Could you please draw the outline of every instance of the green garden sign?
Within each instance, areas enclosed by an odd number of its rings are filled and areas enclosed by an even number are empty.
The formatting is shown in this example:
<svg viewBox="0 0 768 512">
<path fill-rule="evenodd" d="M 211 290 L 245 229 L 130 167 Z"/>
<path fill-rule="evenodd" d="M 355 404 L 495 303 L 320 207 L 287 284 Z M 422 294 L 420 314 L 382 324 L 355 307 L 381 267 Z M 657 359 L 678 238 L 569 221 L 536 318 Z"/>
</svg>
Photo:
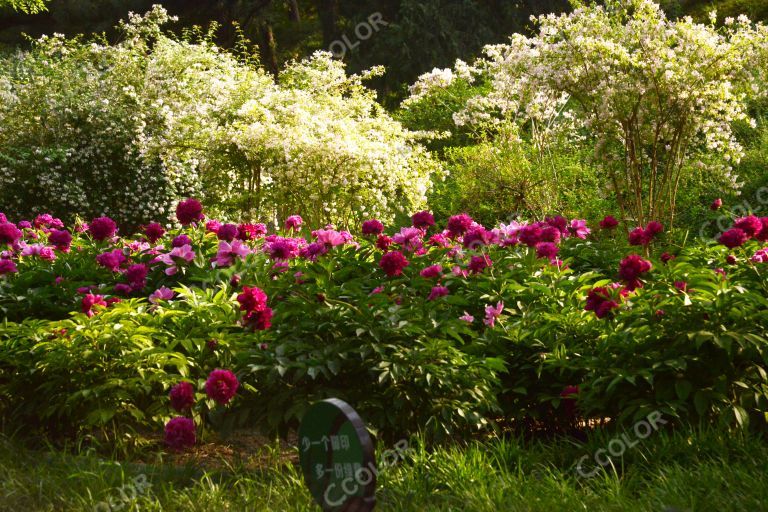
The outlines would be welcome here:
<svg viewBox="0 0 768 512">
<path fill-rule="evenodd" d="M 327 399 L 313 405 L 303 417 L 299 431 L 299 444 L 300 460 L 305 481 L 314 499 L 326 512 L 367 512 L 373 510 L 375 503 L 376 473 L 375 455 L 372 440 L 361 418 L 349 404 L 337 399 Z"/>
</svg>

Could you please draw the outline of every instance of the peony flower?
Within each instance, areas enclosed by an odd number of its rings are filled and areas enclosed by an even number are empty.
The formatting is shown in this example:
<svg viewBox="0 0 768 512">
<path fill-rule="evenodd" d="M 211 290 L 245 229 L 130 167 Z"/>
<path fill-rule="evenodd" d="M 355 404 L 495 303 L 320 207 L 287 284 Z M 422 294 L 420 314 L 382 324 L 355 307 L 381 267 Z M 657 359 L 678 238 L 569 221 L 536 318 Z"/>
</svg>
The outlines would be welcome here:
<svg viewBox="0 0 768 512">
<path fill-rule="evenodd" d="M 768 247 L 759 250 L 755 252 L 755 254 L 751 257 L 751 261 L 755 263 L 764 263 L 768 262 Z"/>
<path fill-rule="evenodd" d="M 426 278 L 440 278 L 442 271 L 442 266 L 439 264 L 438 264 L 427 267 L 420 272 L 420 276 Z"/>
<path fill-rule="evenodd" d="M 93 238 L 98 241 L 102 241 L 114 237 L 117 231 L 117 225 L 110 217 L 100 217 L 92 220 L 88 225 L 88 230 Z"/>
<path fill-rule="evenodd" d="M 754 237 L 760 233 L 763 229 L 763 225 L 760 219 L 754 215 L 750 215 L 739 219 L 734 222 L 733 227 L 739 229 L 745 233 L 748 238 Z"/>
<path fill-rule="evenodd" d="M 170 289 L 166 287 L 161 287 L 151 294 L 148 299 L 150 303 L 157 305 L 161 300 L 165 301 L 170 300 L 174 297 L 175 293 Z"/>
<path fill-rule="evenodd" d="M 755 237 L 758 241 L 764 242 L 768 241 L 768 217 L 762 217 L 760 219 L 762 227 L 759 233 Z"/>
<path fill-rule="evenodd" d="M 536 251 L 537 257 L 549 259 L 550 261 L 554 259 L 559 251 L 559 249 L 557 245 L 551 242 L 541 242 L 536 245 Z"/>
<path fill-rule="evenodd" d="M 281 261 L 292 259 L 299 255 L 300 247 L 300 243 L 305 241 L 291 238 L 275 237 L 269 242 L 264 244 L 264 249 L 269 255 L 271 259 Z"/>
<path fill-rule="evenodd" d="M 165 271 L 166 275 L 173 275 L 177 273 L 179 269 L 178 264 L 185 262 L 190 262 L 195 259 L 195 254 L 190 245 L 186 245 L 179 247 L 175 247 L 170 253 L 162 254 L 153 261 L 165 263 L 168 267 Z"/>
<path fill-rule="evenodd" d="M 180 412 L 190 409 L 194 404 L 195 400 L 194 395 L 194 388 L 191 383 L 184 381 L 172 387 L 169 393 L 169 396 L 172 408 Z"/>
<path fill-rule="evenodd" d="M 208 397 L 223 405 L 229 403 L 236 393 L 239 386 L 238 378 L 230 370 L 224 370 L 218 369 L 211 372 L 205 384 L 205 390 Z"/>
<path fill-rule="evenodd" d="M 598 287 L 593 289 L 588 293 L 585 308 L 586 311 L 594 311 L 594 312 L 598 319 L 606 318 L 614 309 L 619 308 L 619 304 L 612 299 L 609 290 L 604 287 Z"/>
<path fill-rule="evenodd" d="M 459 319 L 468 323 L 473 323 L 475 319 L 474 316 L 471 315 L 466 312 L 464 312 L 464 316 L 463 314 Z"/>
<path fill-rule="evenodd" d="M 237 296 L 237 300 L 240 304 L 240 309 L 246 312 L 261 311 L 266 310 L 268 297 L 260 288 L 244 286 L 242 292 Z"/>
<path fill-rule="evenodd" d="M 118 272 L 121 265 L 127 260 L 121 249 L 116 249 L 110 252 L 100 254 L 96 256 L 96 262 L 101 266 L 113 272 Z"/>
<path fill-rule="evenodd" d="M 349 237 L 343 232 L 339 232 L 332 229 L 320 229 L 312 232 L 312 236 L 316 238 L 317 242 L 322 243 L 327 246 L 334 247 L 342 245 L 350 241 Z"/>
<path fill-rule="evenodd" d="M 287 218 L 285 222 L 285 229 L 293 231 L 300 229 L 303 224 L 303 220 L 301 216 L 297 215 L 292 215 Z"/>
<path fill-rule="evenodd" d="M 266 235 L 267 231 L 266 225 L 260 223 L 258 224 L 242 224 L 238 225 L 238 231 L 237 238 L 243 241 L 252 240 Z"/>
<path fill-rule="evenodd" d="M 72 240 L 72 236 L 69 231 L 65 230 L 60 230 L 54 229 L 49 232 L 48 238 L 48 242 L 52 245 L 57 249 L 63 252 L 69 252 L 71 246 Z"/>
<path fill-rule="evenodd" d="M 742 245 L 746 242 L 749 237 L 743 230 L 737 228 L 733 228 L 721 234 L 719 238 L 719 243 L 731 249 Z"/>
<path fill-rule="evenodd" d="M 723 203 L 722 199 L 721 198 L 717 198 L 711 203 L 710 208 L 712 211 L 716 211 L 720 209 L 722 207 Z"/>
<path fill-rule="evenodd" d="M 4 259 L 0 259 L 0 276 L 18 272 L 18 269 L 16 265 L 13 261 Z"/>
<path fill-rule="evenodd" d="M 495 321 L 499 318 L 503 311 L 504 307 L 504 303 L 500 300 L 495 307 L 490 305 L 485 307 L 485 315 L 484 324 L 492 328 L 495 326 Z"/>
<path fill-rule="evenodd" d="M 165 443 L 172 449 L 178 451 L 182 451 L 195 445 L 196 439 L 195 425 L 192 419 L 184 417 L 175 417 L 168 422 L 165 427 Z"/>
<path fill-rule="evenodd" d="M 206 222 L 205 227 L 206 231 L 210 233 L 218 234 L 221 224 L 218 220 L 213 219 Z"/>
<path fill-rule="evenodd" d="M 660 258 L 662 262 L 666 264 L 667 263 L 672 260 L 676 258 L 676 256 L 671 254 L 667 252 L 665 252 L 661 254 Z"/>
<path fill-rule="evenodd" d="M 181 234 L 175 237 L 174 237 L 170 245 L 174 248 L 182 247 L 187 245 L 191 246 L 192 242 L 191 238 L 185 234 Z"/>
<path fill-rule="evenodd" d="M 405 227 L 391 238 L 393 242 L 400 245 L 404 250 L 412 252 L 420 249 L 424 246 L 421 238 L 422 234 L 422 231 L 414 227 Z"/>
<path fill-rule="evenodd" d="M 45 246 L 41 244 L 34 244 L 32 245 L 28 245 L 22 249 L 21 256 L 27 256 L 32 257 L 36 256 L 43 260 L 48 261 L 54 261 L 56 258 L 56 256 L 53 248 Z"/>
<path fill-rule="evenodd" d="M 567 219 L 559 215 L 552 217 L 547 217 L 544 222 L 550 227 L 555 229 L 562 235 L 568 233 L 568 224 Z"/>
<path fill-rule="evenodd" d="M 427 229 L 435 224 L 435 220 L 433 214 L 428 211 L 421 211 L 413 214 L 412 218 L 412 223 L 413 227 L 426 230 Z"/>
<path fill-rule="evenodd" d="M 492 266 L 493 262 L 486 254 L 479 256 L 472 256 L 468 265 L 468 270 L 474 274 L 478 274 L 484 271 L 488 267 Z"/>
<path fill-rule="evenodd" d="M 382 250 L 386 251 L 393 242 L 393 239 L 386 235 L 382 235 L 384 234 L 378 236 L 376 243 L 376 247 Z"/>
<path fill-rule="evenodd" d="M 133 290 L 136 291 L 140 290 L 146 287 L 146 280 L 149 270 L 147 266 L 143 264 L 135 264 L 128 267 L 124 274 L 127 281 Z"/>
<path fill-rule="evenodd" d="M 32 225 L 29 221 L 23 220 L 18 222 L 18 228 L 21 229 L 32 229 Z"/>
<path fill-rule="evenodd" d="M 204 219 L 202 204 L 197 200 L 193 198 L 190 198 L 178 203 L 176 210 L 176 217 L 181 224 L 185 226 Z"/>
<path fill-rule="evenodd" d="M 517 237 L 521 243 L 525 244 L 529 247 L 535 247 L 535 245 L 541 241 L 542 229 L 538 224 L 530 224 L 522 227 L 519 231 Z"/>
<path fill-rule="evenodd" d="M 262 310 L 251 311 L 244 316 L 244 324 L 245 326 L 255 330 L 266 330 L 270 328 L 272 324 L 271 322 L 273 315 L 273 309 L 266 307 Z"/>
<path fill-rule="evenodd" d="M 629 233 L 628 238 L 629 244 L 635 246 L 644 246 L 650 244 L 651 238 L 646 230 L 641 227 L 637 227 Z"/>
<path fill-rule="evenodd" d="M 225 224 L 221 225 L 217 232 L 218 239 L 228 242 L 232 242 L 238 235 L 239 231 L 237 225 L 231 224 Z"/>
<path fill-rule="evenodd" d="M 614 217 L 609 215 L 603 218 L 599 223 L 600 228 L 605 229 L 611 229 L 615 228 L 619 224 L 618 220 Z"/>
<path fill-rule="evenodd" d="M 568 232 L 572 235 L 578 237 L 576 238 L 585 239 L 590 233 L 592 231 L 588 228 L 585 220 L 573 219 L 568 228 Z"/>
<path fill-rule="evenodd" d="M 225 241 L 220 241 L 217 254 L 214 260 L 214 265 L 219 268 L 229 267 L 234 264 L 237 259 L 245 259 L 251 251 L 241 240 L 234 240 L 231 244 Z"/>
<path fill-rule="evenodd" d="M 108 305 L 103 296 L 89 293 L 82 298 L 81 303 L 81 311 L 89 317 L 95 316 L 96 312 L 94 309 L 97 306 L 104 308 L 106 308 Z"/>
<path fill-rule="evenodd" d="M 153 222 L 143 227 L 143 231 L 145 236 L 148 242 L 153 244 L 163 237 L 166 232 L 162 225 L 156 222 Z"/>
<path fill-rule="evenodd" d="M 735 255 L 731 255 L 733 254 L 726 256 L 726 262 L 731 265 L 737 264 L 738 260 Z"/>
<path fill-rule="evenodd" d="M 450 292 L 448 288 L 444 286 L 434 286 L 431 290 L 427 300 L 432 301 L 438 298 L 443 297 L 449 295 Z"/>
<path fill-rule="evenodd" d="M 560 242 L 562 235 L 561 231 L 557 228 L 552 226 L 548 226 L 550 227 L 543 228 L 541 234 L 540 238 L 541 242 L 550 242 L 556 244 Z"/>
<path fill-rule="evenodd" d="M 328 248 L 325 244 L 318 242 L 314 242 L 302 248 L 299 252 L 299 256 L 310 261 L 316 261 L 318 257 L 328 252 Z"/>
<path fill-rule="evenodd" d="M 646 232 L 650 235 L 651 238 L 663 232 L 663 226 L 660 222 L 652 221 L 647 224 L 646 228 Z"/>
<path fill-rule="evenodd" d="M 619 273 L 619 277 L 625 282 L 627 289 L 631 291 L 643 285 L 638 278 L 643 274 L 649 272 L 652 268 L 651 263 L 640 256 L 636 254 L 631 254 L 625 258 L 620 262 Z"/>
<path fill-rule="evenodd" d="M 64 223 L 60 219 L 52 217 L 52 215 L 48 214 L 42 214 L 37 216 L 34 220 L 34 224 L 35 228 L 53 228 L 60 229 L 64 228 Z"/>
<path fill-rule="evenodd" d="M 494 234 L 486 230 L 483 226 L 475 225 L 468 230 L 464 235 L 462 239 L 464 247 L 470 249 L 475 249 L 490 244 Z"/>
<path fill-rule="evenodd" d="M 7 222 L 2 222 L 4 223 L 0 223 L 0 244 L 4 244 L 11 245 L 18 241 L 22 236 L 22 232 L 17 228 L 15 224 Z"/>
<path fill-rule="evenodd" d="M 461 214 L 454 216 L 450 217 L 447 223 L 447 229 L 452 237 L 456 237 L 462 235 L 472 226 L 474 221 L 471 217 L 466 214 Z"/>
<path fill-rule="evenodd" d="M 374 235 L 378 235 L 382 233 L 384 229 L 383 223 L 376 219 L 372 219 L 362 222 L 362 234 L 367 236 Z"/>
<path fill-rule="evenodd" d="M 115 294 L 124 295 L 129 295 L 133 292 L 133 288 L 128 284 L 124 283 L 118 283 L 114 285 L 113 290 Z"/>
<path fill-rule="evenodd" d="M 385 272 L 387 276 L 392 277 L 401 275 L 405 267 L 409 266 L 409 262 L 401 251 L 392 251 L 383 255 L 379 263 L 379 265 Z"/>
</svg>

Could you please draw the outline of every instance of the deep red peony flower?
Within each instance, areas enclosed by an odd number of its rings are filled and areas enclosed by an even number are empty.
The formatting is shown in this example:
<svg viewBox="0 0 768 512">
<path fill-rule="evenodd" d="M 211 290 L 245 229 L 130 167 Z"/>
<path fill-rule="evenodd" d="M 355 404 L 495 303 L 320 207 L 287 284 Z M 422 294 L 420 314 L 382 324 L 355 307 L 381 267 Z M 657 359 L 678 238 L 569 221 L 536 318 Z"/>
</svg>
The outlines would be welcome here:
<svg viewBox="0 0 768 512">
<path fill-rule="evenodd" d="M 651 263 L 640 256 L 636 254 L 631 254 L 625 258 L 620 262 L 619 277 L 625 282 L 627 289 L 631 291 L 643 285 L 638 278 L 643 274 L 649 272 L 652 268 Z"/>
<path fill-rule="evenodd" d="M 615 228 L 619 224 L 618 220 L 614 217 L 609 215 L 599 222 L 600 228 L 605 229 L 611 229 Z"/>
<path fill-rule="evenodd" d="M 237 299 L 240 304 L 240 309 L 247 312 L 262 311 L 266 309 L 268 297 L 260 288 L 244 286 L 242 292 L 237 297 Z"/>
<path fill-rule="evenodd" d="M 520 242 L 530 247 L 535 247 L 537 243 L 541 242 L 542 228 L 537 224 L 530 224 L 522 227 L 518 233 L 518 238 Z"/>
<path fill-rule="evenodd" d="M 716 211 L 720 209 L 722 207 L 723 203 L 722 199 L 721 198 L 717 198 L 711 203 L 710 208 L 712 211 Z"/>
<path fill-rule="evenodd" d="M 471 256 L 468 266 L 469 271 L 475 274 L 478 274 L 482 272 L 488 267 L 492 266 L 493 263 L 489 256 L 485 254 L 481 256 Z"/>
<path fill-rule="evenodd" d="M 763 225 L 760 219 L 753 215 L 752 215 L 735 220 L 733 227 L 739 229 L 745 233 L 748 238 L 754 237 L 762 231 Z"/>
<path fill-rule="evenodd" d="M 113 237 L 117 231 L 117 225 L 110 217 L 100 217 L 92 220 L 88 225 L 88 230 L 93 238 L 98 241 L 102 241 Z"/>
<path fill-rule="evenodd" d="M 171 406 L 177 411 L 182 412 L 189 409 L 193 406 L 195 401 L 194 394 L 194 386 L 190 383 L 185 381 L 177 384 L 171 388 L 169 395 Z"/>
<path fill-rule="evenodd" d="M 194 446 L 196 442 L 196 435 L 194 421 L 185 417 L 175 417 L 168 422 L 165 427 L 165 443 L 174 450 L 181 451 L 187 448 Z"/>
<path fill-rule="evenodd" d="M 382 233 L 384 229 L 383 223 L 376 219 L 372 219 L 362 222 L 362 234 L 367 236 L 370 235 L 378 235 Z"/>
<path fill-rule="evenodd" d="M 218 369 L 211 372 L 205 384 L 205 391 L 208 396 L 220 404 L 227 404 L 235 395 L 239 386 L 238 378 L 230 370 L 224 370 Z"/>
<path fill-rule="evenodd" d="M 233 224 L 224 224 L 219 227 L 217 234 L 218 239 L 224 241 L 231 242 L 239 235 L 238 226 Z"/>
<path fill-rule="evenodd" d="M 389 277 L 393 277 L 401 275 L 404 268 L 410 265 L 403 253 L 399 251 L 392 251 L 383 255 L 379 263 L 379 265 Z"/>
<path fill-rule="evenodd" d="M 143 231 L 146 238 L 149 243 L 154 243 L 161 239 L 165 233 L 165 230 L 162 225 L 156 222 L 153 222 L 144 226 Z"/>
<path fill-rule="evenodd" d="M 176 216 L 179 222 L 185 226 L 204 219 L 202 204 L 197 199 L 189 198 L 177 204 L 176 212 Z"/>
<path fill-rule="evenodd" d="M 140 290 L 146 287 L 146 280 L 149 270 L 147 266 L 143 264 L 135 264 L 128 267 L 124 274 L 125 277 L 133 290 Z"/>
<path fill-rule="evenodd" d="M 72 236 L 69 231 L 65 230 L 59 230 L 53 229 L 49 234 L 48 241 L 59 250 L 65 252 L 70 250 L 72 240 Z"/>
<path fill-rule="evenodd" d="M 244 318 L 244 322 L 245 326 L 255 330 L 268 330 L 272 325 L 273 311 L 271 308 L 267 307 L 262 310 L 249 312 Z"/>
<path fill-rule="evenodd" d="M 376 247 L 382 250 L 386 251 L 391 246 L 393 242 L 392 238 L 386 235 L 382 234 L 378 236 L 376 243 Z"/>
<path fill-rule="evenodd" d="M 719 238 L 719 243 L 729 248 L 733 248 L 738 247 L 744 244 L 748 239 L 748 235 L 742 230 L 738 228 L 733 228 L 721 234 Z"/>
<path fill-rule="evenodd" d="M 629 244 L 635 246 L 644 246 L 651 242 L 651 238 L 647 231 L 640 227 L 637 227 L 629 233 L 628 238 Z"/>
<path fill-rule="evenodd" d="M 420 276 L 430 279 L 440 277 L 442 273 L 442 267 L 439 263 L 435 265 L 429 266 L 425 268 L 420 272 Z"/>
<path fill-rule="evenodd" d="M 0 244 L 6 244 L 10 245 L 14 243 L 22 237 L 22 232 L 17 228 L 15 224 L 7 222 L 3 222 L 5 223 L 0 223 Z"/>
<path fill-rule="evenodd" d="M 423 211 L 415 213 L 412 217 L 412 226 L 421 229 L 427 229 L 435 224 L 435 220 L 433 214 L 428 211 Z"/>
<path fill-rule="evenodd" d="M 559 251 L 558 247 L 555 243 L 549 242 L 541 242 L 536 245 L 536 251 L 537 257 L 542 258 L 546 258 L 551 260 L 556 257 Z"/>
<path fill-rule="evenodd" d="M 465 233 L 472 225 L 474 221 L 471 217 L 466 214 L 462 214 L 450 217 L 447 224 L 447 229 L 453 237 L 459 236 Z"/>
</svg>

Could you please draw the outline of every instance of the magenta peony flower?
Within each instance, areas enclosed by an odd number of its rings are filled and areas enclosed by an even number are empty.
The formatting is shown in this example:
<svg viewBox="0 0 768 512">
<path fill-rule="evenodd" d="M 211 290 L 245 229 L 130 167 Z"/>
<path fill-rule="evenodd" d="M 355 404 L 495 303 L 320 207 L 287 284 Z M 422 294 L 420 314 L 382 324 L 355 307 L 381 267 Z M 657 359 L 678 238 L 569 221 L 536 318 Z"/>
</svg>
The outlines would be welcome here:
<svg viewBox="0 0 768 512">
<path fill-rule="evenodd" d="M 504 309 L 504 303 L 500 300 L 495 307 L 490 305 L 485 307 L 485 315 L 484 324 L 492 328 L 495 326 L 495 322 L 501 315 Z"/>
<path fill-rule="evenodd" d="M 17 228 L 15 224 L 7 222 L 2 222 L 4 223 L 0 223 L 0 244 L 4 244 L 11 245 L 18 241 L 22 236 L 22 232 Z"/>
<path fill-rule="evenodd" d="M 173 238 L 171 245 L 173 248 L 177 248 L 185 246 L 191 246 L 192 242 L 191 238 L 185 234 L 181 234 Z"/>
<path fill-rule="evenodd" d="M 297 215 L 292 215 L 287 218 L 285 222 L 285 229 L 293 231 L 300 229 L 303 224 L 303 220 L 301 216 Z"/>
<path fill-rule="evenodd" d="M 264 249 L 269 255 L 271 259 L 281 261 L 292 259 L 298 256 L 300 251 L 300 241 L 303 242 L 303 240 L 290 238 L 276 237 L 271 241 L 264 244 Z"/>
<path fill-rule="evenodd" d="M 325 244 L 318 242 L 314 242 L 302 248 L 299 252 L 299 256 L 307 260 L 312 261 L 316 261 L 318 257 L 328 252 L 328 248 Z"/>
<path fill-rule="evenodd" d="M 165 301 L 170 300 L 174 297 L 175 293 L 170 289 L 166 287 L 161 287 L 151 294 L 148 299 L 150 303 L 157 305 L 161 300 Z"/>
<path fill-rule="evenodd" d="M 723 203 L 722 199 L 721 198 L 717 198 L 711 203 L 710 208 L 712 211 L 716 211 L 720 209 L 722 207 Z"/>
<path fill-rule="evenodd" d="M 53 228 L 60 229 L 64 228 L 64 223 L 60 219 L 52 217 L 52 215 L 48 214 L 42 214 L 37 216 L 34 220 L 34 224 L 35 228 Z"/>
<path fill-rule="evenodd" d="M 127 281 L 133 290 L 136 291 L 141 290 L 146 287 L 146 280 L 149 270 L 147 266 L 143 264 L 135 264 L 128 267 L 124 274 Z"/>
<path fill-rule="evenodd" d="M 608 215 L 603 218 L 599 223 L 600 228 L 605 229 L 612 229 L 618 226 L 619 222 L 614 216 Z"/>
<path fill-rule="evenodd" d="M 412 223 L 413 227 L 420 229 L 427 229 L 435 224 L 435 220 L 433 214 L 428 211 L 422 211 L 415 213 L 412 217 Z"/>
<path fill-rule="evenodd" d="M 562 235 L 568 233 L 568 224 L 567 219 L 559 215 L 552 217 L 546 217 L 545 222 L 549 227 L 554 228 Z"/>
<path fill-rule="evenodd" d="M 110 252 L 99 254 L 96 258 L 96 262 L 101 266 L 113 272 L 118 272 L 121 265 L 127 260 L 121 249 L 116 249 Z"/>
<path fill-rule="evenodd" d="M 733 227 L 739 229 L 745 233 L 748 238 L 754 237 L 760 233 L 763 228 L 763 224 L 761 220 L 757 216 L 752 215 L 735 220 Z"/>
<path fill-rule="evenodd" d="M 45 246 L 41 244 L 34 244 L 32 245 L 28 245 L 22 249 L 21 256 L 28 256 L 32 257 L 36 256 L 43 260 L 48 261 L 54 261 L 56 258 L 55 252 L 53 248 Z"/>
<path fill-rule="evenodd" d="M 18 272 L 18 269 L 16 265 L 13 261 L 4 259 L 0 259 L 0 276 Z"/>
<path fill-rule="evenodd" d="M 745 243 L 749 238 L 747 234 L 742 230 L 737 228 L 733 228 L 721 234 L 719 238 L 719 243 L 729 248 L 739 247 Z"/>
<path fill-rule="evenodd" d="M 472 225 L 474 221 L 471 217 L 466 214 L 461 214 L 454 216 L 450 217 L 447 224 L 447 229 L 451 236 L 456 237 L 464 234 Z"/>
<path fill-rule="evenodd" d="M 175 417 L 168 422 L 165 427 L 165 443 L 172 449 L 178 451 L 193 447 L 196 442 L 196 435 L 194 423 L 192 419 L 184 417 Z"/>
<path fill-rule="evenodd" d="M 490 243 L 493 237 L 492 233 L 486 230 L 483 226 L 475 225 L 468 230 L 464 235 L 462 239 L 464 247 L 471 249 L 477 249 Z"/>
<path fill-rule="evenodd" d="M 237 300 L 240 304 L 240 309 L 247 312 L 262 311 L 266 309 L 268 297 L 262 290 L 257 287 L 252 287 L 244 286 L 242 293 L 237 296 Z"/>
<path fill-rule="evenodd" d="M 93 238 L 98 241 L 102 241 L 113 237 L 117 231 L 117 225 L 110 217 L 100 217 L 92 220 L 88 225 L 88 230 Z"/>
<path fill-rule="evenodd" d="M 551 226 L 542 229 L 540 238 L 541 242 L 550 242 L 556 244 L 561 241 L 562 233 L 558 228 Z"/>
<path fill-rule="evenodd" d="M 646 228 L 646 232 L 652 237 L 654 237 L 659 234 L 663 232 L 663 226 L 660 222 L 652 221 L 647 224 Z"/>
<path fill-rule="evenodd" d="M 593 289 L 588 293 L 585 308 L 586 311 L 594 311 L 594 312 L 598 319 L 606 318 L 614 309 L 619 308 L 619 304 L 612 299 L 609 290 L 604 287 L 598 287 Z"/>
<path fill-rule="evenodd" d="M 588 228 L 585 220 L 577 219 L 573 219 L 568 228 L 568 232 L 572 235 L 578 237 L 576 238 L 585 239 L 590 234 L 591 230 Z"/>
<path fill-rule="evenodd" d="M 178 203 L 176 210 L 176 217 L 181 224 L 185 226 L 204 219 L 202 204 L 197 200 L 193 198 L 189 198 Z"/>
<path fill-rule="evenodd" d="M 9 222 L 8 221 L 7 216 L 2 212 L 0 212 L 0 224 Z"/>
<path fill-rule="evenodd" d="M 651 238 L 646 230 L 641 227 L 637 227 L 629 233 L 628 238 L 629 244 L 635 246 L 644 246 L 650 244 Z"/>
<path fill-rule="evenodd" d="M 89 317 L 95 316 L 96 312 L 94 309 L 97 305 L 98 306 L 105 309 L 108 305 L 103 296 L 89 293 L 82 298 L 81 303 L 81 311 Z"/>
<path fill-rule="evenodd" d="M 674 284 L 675 288 L 684 293 L 688 292 L 688 283 L 684 281 L 676 281 Z"/>
<path fill-rule="evenodd" d="M 367 236 L 374 235 L 378 235 L 382 233 L 384 229 L 383 223 L 376 219 L 372 219 L 362 222 L 362 234 Z"/>
<path fill-rule="evenodd" d="M 266 225 L 260 223 L 258 224 L 242 224 L 238 225 L 238 233 L 237 238 L 243 241 L 252 240 L 266 235 L 267 231 Z"/>
<path fill-rule="evenodd" d="M 114 285 L 113 290 L 115 294 L 124 295 L 126 296 L 131 294 L 133 292 L 133 288 L 129 284 L 123 283 L 118 283 Z"/>
<path fill-rule="evenodd" d="M 761 229 L 755 237 L 758 241 L 764 242 L 768 241 L 768 217 L 760 217 L 761 225 Z"/>
<path fill-rule="evenodd" d="M 162 225 L 156 222 L 153 222 L 143 227 L 143 231 L 146 238 L 149 243 L 155 243 L 164 236 L 165 230 Z"/>
<path fill-rule="evenodd" d="M 205 384 L 205 389 L 207 396 L 220 404 L 225 404 L 229 403 L 236 393 L 239 386 L 238 378 L 230 370 L 224 370 L 218 369 L 211 372 Z"/>
<path fill-rule="evenodd" d="M 218 229 L 217 236 L 219 240 L 223 240 L 228 242 L 232 242 L 238 235 L 239 231 L 237 225 L 231 224 L 224 224 Z"/>
<path fill-rule="evenodd" d="M 169 393 L 169 396 L 172 408 L 180 412 L 190 409 L 194 404 L 195 400 L 194 395 L 194 388 L 191 383 L 184 381 L 172 387 Z"/>
<path fill-rule="evenodd" d="M 469 263 L 467 267 L 469 271 L 474 274 L 478 274 L 483 272 L 486 268 L 491 267 L 493 263 L 488 255 L 483 254 L 482 256 L 472 256 Z"/>
<path fill-rule="evenodd" d="M 400 245 L 404 250 L 412 252 L 419 250 L 423 247 L 422 235 L 422 231 L 415 227 L 403 227 L 400 232 L 395 234 L 392 238 L 393 242 Z"/>
<path fill-rule="evenodd" d="M 627 289 L 631 291 L 643 285 L 638 278 L 643 274 L 649 272 L 652 268 L 651 263 L 640 256 L 636 254 L 632 254 L 624 258 L 620 263 L 619 272 L 619 276 L 626 284 Z"/>
<path fill-rule="evenodd" d="M 430 301 L 436 300 L 438 298 L 444 297 L 450 294 L 450 292 L 448 288 L 444 286 L 434 286 L 431 290 L 427 300 Z"/>
<path fill-rule="evenodd" d="M 270 328 L 272 324 L 271 321 L 273 317 L 273 310 L 267 306 L 263 310 L 251 311 L 244 316 L 244 324 L 245 326 L 255 330 L 266 330 Z"/>
<path fill-rule="evenodd" d="M 440 278 L 442 271 L 442 266 L 439 264 L 438 264 L 427 267 L 420 272 L 420 276 L 431 279 L 432 278 Z"/>
<path fill-rule="evenodd" d="M 409 262 L 401 251 L 392 251 L 383 255 L 378 265 L 383 269 L 387 276 L 392 277 L 398 276 L 402 274 L 405 267 L 409 266 Z"/>
<path fill-rule="evenodd" d="M 63 252 L 69 252 L 71 245 L 72 240 L 72 236 L 69 231 L 65 230 L 60 230 L 54 229 L 50 231 L 48 238 L 48 242 L 59 250 Z"/>
<path fill-rule="evenodd" d="M 541 258 L 545 258 L 550 260 L 554 259 L 559 251 L 559 249 L 557 245 L 551 242 L 541 242 L 536 245 L 536 251 L 537 257 Z"/>
<path fill-rule="evenodd" d="M 393 242 L 393 239 L 386 235 L 383 234 L 378 236 L 376 243 L 376 247 L 382 250 L 387 251 L 390 246 Z"/>
<path fill-rule="evenodd" d="M 538 224 L 531 224 L 522 227 L 518 233 L 518 238 L 520 242 L 530 247 L 535 247 L 535 245 L 541 241 L 542 229 Z"/>
<path fill-rule="evenodd" d="M 210 233 L 218 234 L 221 224 L 218 220 L 213 219 L 206 222 L 205 227 L 206 231 Z"/>
<path fill-rule="evenodd" d="M 33 227 L 31 222 L 24 220 L 18 222 L 18 228 L 21 229 L 32 229 L 32 227 Z"/>
</svg>

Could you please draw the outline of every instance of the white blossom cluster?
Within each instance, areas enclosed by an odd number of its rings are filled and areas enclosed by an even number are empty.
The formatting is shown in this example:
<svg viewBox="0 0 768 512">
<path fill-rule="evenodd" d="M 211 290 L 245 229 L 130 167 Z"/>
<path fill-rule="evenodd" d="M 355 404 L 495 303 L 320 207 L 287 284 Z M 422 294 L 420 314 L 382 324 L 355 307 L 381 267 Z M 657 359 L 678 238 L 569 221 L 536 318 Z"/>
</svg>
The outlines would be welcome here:
<svg viewBox="0 0 768 512">
<path fill-rule="evenodd" d="M 0 61 L 0 209 L 17 218 L 47 211 L 62 217 L 108 215 L 128 226 L 153 220 L 172 221 L 172 207 L 179 198 L 195 196 L 205 200 L 213 212 L 266 219 L 298 212 L 310 222 L 343 223 L 374 215 L 388 220 L 401 210 L 411 211 L 423 205 L 432 173 L 441 171 L 417 140 L 419 134 L 406 131 L 377 104 L 373 93 L 361 85 L 366 76 L 347 76 L 343 66 L 324 52 L 287 67 L 276 84 L 272 76 L 203 40 L 194 42 L 166 37 L 159 28 L 171 18 L 158 6 L 144 16 L 133 15 L 121 26 L 125 39 L 116 45 L 69 40 L 59 35 L 41 38 L 31 49 Z"/>
</svg>

